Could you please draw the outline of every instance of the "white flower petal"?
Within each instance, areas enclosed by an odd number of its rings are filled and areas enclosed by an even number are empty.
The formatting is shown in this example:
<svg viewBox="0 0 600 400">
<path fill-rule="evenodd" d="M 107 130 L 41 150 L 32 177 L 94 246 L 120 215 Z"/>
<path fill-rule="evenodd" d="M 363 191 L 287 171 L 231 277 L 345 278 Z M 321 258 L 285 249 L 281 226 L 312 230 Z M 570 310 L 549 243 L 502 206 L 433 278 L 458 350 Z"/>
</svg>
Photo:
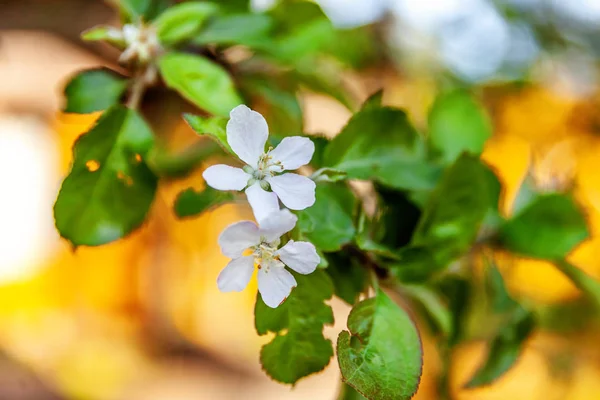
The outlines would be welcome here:
<svg viewBox="0 0 600 400">
<path fill-rule="evenodd" d="M 242 291 L 248 284 L 252 276 L 254 269 L 254 256 L 243 256 L 245 257 L 236 258 L 230 261 L 224 269 L 220 273 L 217 279 L 217 286 L 221 292 Z"/>
<path fill-rule="evenodd" d="M 316 251 L 315 247 L 312 243 L 301 241 L 296 242 L 291 239 L 287 244 L 277 251 L 276 255 L 279 255 L 280 260 L 295 271 L 302 274 L 309 274 L 315 271 L 316 268 L 320 261 L 320 258 Z"/>
<path fill-rule="evenodd" d="M 275 211 L 279 210 L 279 202 L 276 194 L 272 192 L 268 192 L 262 189 L 259 182 L 257 182 L 245 190 L 248 201 L 252 208 L 254 214 L 257 221 L 260 221 L 266 218 L 266 216 Z"/>
<path fill-rule="evenodd" d="M 315 202 L 315 191 L 316 185 L 312 180 L 304 176 L 292 173 L 287 173 L 282 175 L 270 177 L 266 179 L 270 184 L 272 189 L 287 208 L 294 210 L 302 210 L 313 205 Z"/>
<path fill-rule="evenodd" d="M 239 105 L 230 112 L 230 119 L 227 124 L 226 130 L 227 134 L 227 140 L 232 149 L 242 161 L 256 169 L 260 155 L 264 154 L 264 149 L 268 134 L 268 126 L 266 121 L 261 114 L 252 110 L 244 105 Z"/>
<path fill-rule="evenodd" d="M 296 280 L 291 273 L 283 268 L 276 267 L 274 268 L 270 268 L 268 273 L 264 267 L 258 270 L 258 288 L 262 298 L 266 305 L 272 308 L 278 307 L 290 295 L 292 288 L 297 286 Z"/>
<path fill-rule="evenodd" d="M 260 234 L 259 229 L 255 223 L 250 221 L 242 221 L 230 225 L 223 230 L 218 239 L 218 242 L 222 252 L 226 256 L 232 258 L 236 258 L 241 256 L 245 250 L 260 243 Z"/>
<path fill-rule="evenodd" d="M 314 143 L 309 138 L 297 136 L 284 138 L 274 150 L 269 153 L 273 161 L 278 161 L 282 163 L 284 170 L 294 170 L 309 163 L 315 150 Z"/>
<path fill-rule="evenodd" d="M 295 226 L 298 218 L 286 208 L 281 210 L 275 211 L 269 214 L 263 219 L 259 221 L 259 231 L 261 236 L 265 238 L 269 243 L 279 238 L 284 234 L 292 230 Z"/>
<path fill-rule="evenodd" d="M 220 164 L 208 167 L 203 173 L 202 175 L 208 185 L 217 190 L 241 190 L 245 188 L 249 180 L 252 176 L 239 168 L 232 167 L 227 165 Z"/>
</svg>

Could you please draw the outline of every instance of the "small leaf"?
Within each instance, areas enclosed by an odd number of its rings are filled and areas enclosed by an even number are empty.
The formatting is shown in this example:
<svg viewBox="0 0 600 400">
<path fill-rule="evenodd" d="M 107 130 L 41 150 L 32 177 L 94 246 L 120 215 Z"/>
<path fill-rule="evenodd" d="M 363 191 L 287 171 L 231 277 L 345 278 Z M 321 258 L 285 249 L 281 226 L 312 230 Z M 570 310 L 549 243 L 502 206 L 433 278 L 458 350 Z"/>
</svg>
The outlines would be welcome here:
<svg viewBox="0 0 600 400">
<path fill-rule="evenodd" d="M 518 214 L 508 221 L 501 227 L 500 240 L 503 246 L 510 250 L 526 256 L 549 259 L 561 259 L 571 252 L 577 245 L 587 238 L 589 234 L 585 219 L 581 211 L 571 196 L 560 194 L 548 194 L 539 196 Z"/>
<path fill-rule="evenodd" d="M 381 108 L 382 106 L 383 94 L 383 89 L 380 89 L 380 90 L 371 95 L 363 104 L 362 106 L 362 110 L 368 109 L 371 108 Z"/>
<path fill-rule="evenodd" d="M 239 14 L 235 15 L 222 16 L 209 22 L 203 30 L 193 39 L 193 43 L 199 45 L 215 44 L 218 45 L 234 45 L 239 44 L 251 46 L 260 44 L 268 39 L 268 33 L 272 26 L 272 21 L 269 16 L 262 14 Z"/>
<path fill-rule="evenodd" d="M 411 318 L 382 291 L 378 290 L 376 297 L 362 301 L 353 308 L 348 318 L 348 331 L 341 331 L 337 343 L 337 356 L 343 380 L 368 399 L 373 400 L 409 400 L 417 390 L 422 370 L 422 350 L 419 334 Z"/>
<path fill-rule="evenodd" d="M 518 359 L 526 340 L 534 328 L 534 320 L 532 314 L 520 308 L 518 308 L 507 323 L 503 324 L 499 333 L 490 344 L 489 350 L 486 358 L 466 386 L 468 388 L 474 388 L 492 384 L 513 366 Z"/>
<path fill-rule="evenodd" d="M 261 351 L 261 363 L 266 373 L 274 379 L 283 383 L 293 384 L 302 378 L 325 368 L 333 354 L 332 343 L 322 335 L 323 325 L 334 323 L 332 308 L 323 302 L 329 299 L 333 293 L 332 283 L 323 270 L 317 270 L 311 274 L 305 275 L 293 273 L 298 285 L 284 303 L 276 308 L 267 307 L 258 294 L 255 309 L 255 323 L 258 334 L 264 335 L 272 331 L 276 336 L 272 341 L 264 346 Z"/>
<path fill-rule="evenodd" d="M 175 201 L 174 210 L 178 218 L 183 218 L 197 215 L 213 207 L 233 200 L 234 196 L 233 193 L 216 190 L 208 186 L 200 192 L 195 191 L 193 188 L 189 188 L 179 193 Z"/>
<path fill-rule="evenodd" d="M 100 25 L 84 31 L 81 35 L 81 38 L 86 41 L 105 41 L 116 46 L 122 50 L 125 46 L 125 42 L 122 34 L 120 30 L 116 27 L 103 25 Z"/>
<path fill-rule="evenodd" d="M 205 23 L 207 19 L 218 11 L 218 7 L 211 3 L 191 2 L 188 2 L 172 6 L 165 11 L 153 22 L 160 42 L 165 45 L 169 46 L 191 39 L 200 29 Z"/>
<path fill-rule="evenodd" d="M 131 21 L 136 22 L 142 20 L 147 22 L 153 20 L 158 15 L 170 6 L 171 0 L 110 0 L 118 5 L 126 21 Z"/>
<path fill-rule="evenodd" d="M 502 276 L 493 260 L 488 260 L 488 264 L 486 278 L 486 285 L 491 297 L 492 305 L 492 310 L 496 313 L 504 313 L 513 310 L 519 306 L 519 305 L 509 294 Z"/>
<path fill-rule="evenodd" d="M 126 90 L 128 86 L 129 82 L 126 78 L 106 68 L 82 71 L 69 81 L 64 90 L 66 98 L 66 103 L 63 112 L 85 114 L 104 110 L 118 103 Z"/>
<path fill-rule="evenodd" d="M 452 316 L 447 305 L 437 292 L 423 285 L 403 285 L 402 290 L 406 292 L 409 296 L 420 304 L 432 321 L 437 331 L 441 332 L 446 338 L 451 336 L 453 329 L 453 325 Z"/>
<path fill-rule="evenodd" d="M 491 123 L 483 107 L 474 100 L 468 92 L 461 90 L 456 90 L 438 96 L 429 113 L 429 139 L 432 145 L 440 154 L 444 162 L 450 164 L 464 152 L 476 155 L 481 154 L 485 143 L 492 133 Z"/>
<path fill-rule="evenodd" d="M 303 116 L 301 107 L 296 92 L 298 88 L 293 82 L 270 75 L 246 72 L 243 76 L 241 81 L 241 85 L 246 98 L 251 99 L 254 109 L 259 112 L 264 116 L 268 123 L 270 134 L 280 136 L 301 135 L 303 131 Z"/>
<path fill-rule="evenodd" d="M 310 178 L 317 182 L 335 182 L 342 181 L 346 179 L 347 175 L 344 171 L 337 170 L 332 168 L 321 168 L 313 173 Z"/>
<path fill-rule="evenodd" d="M 222 117 L 204 117 L 185 113 L 183 117 L 188 124 L 198 135 L 202 136 L 207 135 L 211 137 L 225 150 L 231 154 L 235 154 L 231 148 L 227 141 L 226 126 L 229 119 Z"/>
<path fill-rule="evenodd" d="M 444 268 L 452 261 L 461 256 L 469 249 L 476 238 L 482 223 L 492 205 L 491 197 L 495 196 L 496 187 L 490 180 L 488 168 L 476 157 L 463 154 L 445 173 L 426 204 L 423 214 L 413 235 L 410 246 L 400 252 L 401 260 L 394 267 L 395 274 L 404 282 L 415 282 L 426 279 L 434 273 Z"/>
<path fill-rule="evenodd" d="M 122 238 L 141 225 L 153 201 L 157 185 L 157 179 L 142 160 L 154 143 L 153 133 L 140 115 L 133 110 L 120 106 L 115 106 L 105 112 L 94 127 L 78 139 L 73 147 L 74 159 L 71 171 L 63 182 L 54 207 L 54 214 L 56 226 L 60 234 L 74 245 L 98 246 Z"/>
<path fill-rule="evenodd" d="M 371 105 L 355 114 L 344 128 L 341 133 L 332 140 L 325 151 L 325 166 L 345 171 L 350 179 L 372 179 L 394 188 L 414 190 L 423 189 L 431 189 L 437 182 L 440 170 L 426 160 L 426 149 L 423 142 L 408 120 L 405 113 L 401 110 L 386 107 L 378 108 Z"/>
<path fill-rule="evenodd" d="M 204 58 L 195 55 L 172 52 L 165 55 L 159 60 L 159 68 L 167 86 L 175 90 L 185 98 L 200 108 L 216 115 L 227 117 L 232 109 L 243 103 L 237 92 L 230 76 L 222 67 Z"/>
<path fill-rule="evenodd" d="M 329 265 L 325 271 L 331 278 L 334 285 L 335 295 L 351 305 L 355 304 L 360 294 L 364 292 L 366 288 L 368 280 L 368 276 L 367 269 L 359 264 L 359 262 L 356 258 L 344 252 L 338 252 L 334 253 L 329 253 L 325 256 Z"/>
<path fill-rule="evenodd" d="M 303 236 L 320 250 L 328 252 L 339 250 L 343 244 L 351 243 L 356 231 L 353 222 L 353 212 L 356 204 L 356 200 L 351 191 L 343 184 L 336 184 L 329 183 L 318 185 L 316 189 L 316 201 L 313 206 L 299 213 L 298 227 Z"/>
<path fill-rule="evenodd" d="M 595 307 L 600 308 L 600 283 L 593 277 L 589 275 L 581 269 L 565 260 L 556 260 L 555 264 L 560 271 L 573 282 L 575 286 L 581 290 L 591 300 Z"/>
</svg>

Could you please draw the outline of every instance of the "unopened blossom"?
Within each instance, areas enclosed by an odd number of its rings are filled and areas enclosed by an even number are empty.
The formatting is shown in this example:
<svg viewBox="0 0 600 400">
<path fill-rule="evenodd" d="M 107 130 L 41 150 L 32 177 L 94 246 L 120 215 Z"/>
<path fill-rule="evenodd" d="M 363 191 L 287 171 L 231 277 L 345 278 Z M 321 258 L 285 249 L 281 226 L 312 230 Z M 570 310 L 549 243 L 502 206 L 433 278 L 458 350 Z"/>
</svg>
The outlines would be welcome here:
<svg viewBox="0 0 600 400">
<path fill-rule="evenodd" d="M 289 209 L 302 210 L 313 205 L 315 201 L 315 183 L 307 177 L 293 173 L 283 173 L 287 170 L 296 170 L 310 161 L 314 152 L 314 144 L 309 138 L 296 136 L 284 138 L 276 148 L 269 147 L 266 151 L 265 146 L 268 136 L 268 126 L 263 116 L 244 105 L 232 109 L 226 129 L 227 141 L 234 152 L 246 165 L 242 168 L 237 168 L 226 165 L 214 165 L 204 171 L 203 176 L 208 185 L 218 190 L 244 190 L 257 220 L 265 218 L 269 213 L 279 209 L 278 199 Z"/>
<path fill-rule="evenodd" d="M 135 59 L 144 65 L 156 57 L 161 52 L 161 47 L 157 35 L 156 30 L 152 25 L 136 24 L 128 24 L 123 26 L 121 33 L 125 48 L 118 60 L 123 63 L 128 63 Z"/>
<path fill-rule="evenodd" d="M 309 274 L 315 270 L 320 260 L 314 245 L 308 242 L 290 240 L 283 247 L 279 248 L 281 236 L 293 229 L 298 218 L 288 210 L 284 209 L 273 212 L 257 224 L 250 221 L 243 221 L 232 224 L 223 231 L 218 240 L 223 254 L 232 259 L 219 275 L 217 281 L 219 290 L 223 292 L 242 291 L 248 284 L 253 274 L 255 267 L 258 268 L 258 289 L 266 305 L 272 308 L 279 306 L 289 295 L 297 283 L 294 277 L 285 267 L 286 266 L 301 274 Z"/>
</svg>

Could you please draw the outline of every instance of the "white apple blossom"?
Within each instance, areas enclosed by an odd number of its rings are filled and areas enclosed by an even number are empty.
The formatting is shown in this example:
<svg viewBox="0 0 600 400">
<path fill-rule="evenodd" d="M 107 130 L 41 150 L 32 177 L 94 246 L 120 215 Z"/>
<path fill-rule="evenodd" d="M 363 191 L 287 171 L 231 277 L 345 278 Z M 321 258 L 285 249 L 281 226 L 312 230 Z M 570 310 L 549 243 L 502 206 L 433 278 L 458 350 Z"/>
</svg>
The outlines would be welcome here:
<svg viewBox="0 0 600 400">
<path fill-rule="evenodd" d="M 246 164 L 243 169 L 224 165 L 214 165 L 204 171 L 203 176 L 208 185 L 218 190 L 244 190 L 258 222 L 270 213 L 279 209 L 278 199 L 289 209 L 302 210 L 313 205 L 315 201 L 315 183 L 307 177 L 293 173 L 282 173 L 287 170 L 295 170 L 308 163 L 314 154 L 314 144 L 310 139 L 297 136 L 284 138 L 274 150 L 271 146 L 266 152 L 265 147 L 268 136 L 268 126 L 263 116 L 244 105 L 232 109 L 226 129 L 228 143 L 237 156 Z"/>
<path fill-rule="evenodd" d="M 258 289 L 265 304 L 272 308 L 276 308 L 286 299 L 297 284 L 295 279 L 291 273 L 285 269 L 286 265 L 297 272 L 303 274 L 313 273 L 320 261 L 314 245 L 308 242 L 290 240 L 283 247 L 279 248 L 281 236 L 293 229 L 297 220 L 296 216 L 286 209 L 282 209 L 271 213 L 257 224 L 251 221 L 243 221 L 232 224 L 223 231 L 218 240 L 223 254 L 232 259 L 219 275 L 217 279 L 218 289 L 223 292 L 241 291 L 246 287 L 252 276 L 255 265 L 258 269 Z"/>
</svg>

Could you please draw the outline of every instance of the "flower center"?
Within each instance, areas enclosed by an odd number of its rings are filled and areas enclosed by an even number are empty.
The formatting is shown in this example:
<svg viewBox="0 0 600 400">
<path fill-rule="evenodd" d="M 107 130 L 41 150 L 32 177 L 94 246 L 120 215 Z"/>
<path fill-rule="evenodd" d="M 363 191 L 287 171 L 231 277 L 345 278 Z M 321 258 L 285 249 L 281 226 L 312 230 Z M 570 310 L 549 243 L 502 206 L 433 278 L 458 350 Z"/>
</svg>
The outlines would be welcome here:
<svg viewBox="0 0 600 400">
<path fill-rule="evenodd" d="M 259 269 L 264 269 L 265 272 L 269 272 L 270 268 L 275 267 L 282 267 L 283 265 L 276 254 L 275 254 L 280 243 L 280 239 L 275 239 L 277 240 L 271 242 L 267 242 L 265 238 L 261 238 L 261 241 L 258 245 L 251 247 L 255 261 Z"/>
<path fill-rule="evenodd" d="M 260 180 L 273 176 L 277 173 L 283 171 L 283 166 L 281 162 L 273 159 L 269 153 L 273 150 L 273 147 L 269 147 L 269 148 L 264 154 L 260 156 L 258 163 L 257 168 L 254 174 L 255 179 Z"/>
</svg>

